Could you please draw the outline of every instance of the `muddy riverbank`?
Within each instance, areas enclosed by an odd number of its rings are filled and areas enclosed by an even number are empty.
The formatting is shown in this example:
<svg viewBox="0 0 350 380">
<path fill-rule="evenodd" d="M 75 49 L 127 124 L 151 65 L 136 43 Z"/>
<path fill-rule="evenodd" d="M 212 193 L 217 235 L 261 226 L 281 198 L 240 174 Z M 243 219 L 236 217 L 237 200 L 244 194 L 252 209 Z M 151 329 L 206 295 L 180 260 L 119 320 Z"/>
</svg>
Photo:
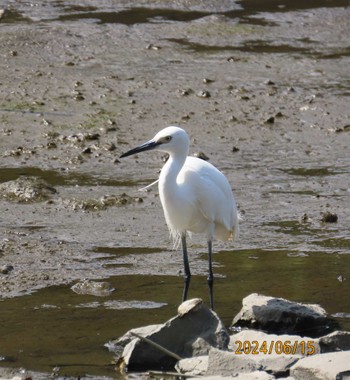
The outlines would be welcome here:
<svg viewBox="0 0 350 380">
<path fill-rule="evenodd" d="M 111 358 L 103 348 L 103 343 L 131 328 L 167 319 L 180 302 L 182 262 L 168 235 L 156 188 L 144 193 L 137 190 L 154 181 L 163 162 L 160 154 L 152 153 L 119 161 L 120 153 L 151 138 L 159 129 L 172 124 L 184 126 L 191 138 L 191 153 L 202 152 L 229 177 L 242 217 L 240 240 L 233 244 L 215 243 L 215 271 L 219 278 L 216 284 L 218 314 L 228 323 L 237 311 L 242 298 L 253 291 L 303 302 L 319 303 L 329 312 L 339 316 L 344 329 L 349 328 L 349 211 L 349 164 L 350 120 L 349 9 L 346 1 L 317 1 L 311 6 L 287 1 L 275 6 L 268 2 L 223 2 L 219 10 L 198 1 L 158 2 L 101 2 L 38 1 L 32 4 L 14 1 L 6 3 L 0 23 L 0 183 L 18 186 L 18 178 L 39 178 L 51 189 L 43 199 L 18 199 L 1 190 L 0 211 L 0 282 L 2 317 L 1 365 L 49 371 L 60 364 L 67 375 L 103 373 Z M 206 243 L 196 236 L 191 243 L 191 266 L 195 276 L 190 297 L 206 297 Z M 77 295 L 70 290 L 71 285 L 85 278 L 110 281 L 116 291 L 106 298 Z M 30 326 L 42 327 L 58 333 L 39 341 Z M 323 223 L 322 216 L 328 211 L 338 215 L 338 223 Z M 97 369 L 89 369 L 88 362 L 102 365 Z M 91 339 L 90 330 L 96 331 L 96 337 Z M 68 318 L 73 309 L 74 318 Z"/>
</svg>

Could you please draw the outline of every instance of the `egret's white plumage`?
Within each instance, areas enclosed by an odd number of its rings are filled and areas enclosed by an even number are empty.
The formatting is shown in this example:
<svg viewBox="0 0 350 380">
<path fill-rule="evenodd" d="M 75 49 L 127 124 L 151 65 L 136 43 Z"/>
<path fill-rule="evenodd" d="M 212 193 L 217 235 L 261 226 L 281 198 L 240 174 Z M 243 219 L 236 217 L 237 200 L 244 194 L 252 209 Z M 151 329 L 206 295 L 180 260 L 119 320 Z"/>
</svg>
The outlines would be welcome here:
<svg viewBox="0 0 350 380">
<path fill-rule="evenodd" d="M 157 133 L 153 139 L 140 146 L 125 153 L 121 157 L 147 150 L 155 149 L 169 153 L 169 158 L 161 170 L 158 184 L 160 197 L 166 221 L 172 236 L 176 239 L 182 239 L 186 281 L 183 298 L 186 299 L 189 283 L 190 273 L 187 256 L 186 239 L 186 233 L 205 233 L 208 242 L 209 254 L 209 275 L 208 280 L 211 298 L 211 304 L 213 308 L 212 293 L 213 278 L 211 266 L 211 243 L 213 239 L 228 240 L 237 237 L 239 229 L 238 224 L 238 216 L 235 202 L 230 185 L 226 177 L 216 168 L 211 164 L 199 158 L 188 156 L 189 148 L 189 138 L 186 132 L 178 127 L 172 126 L 164 129 Z"/>
</svg>

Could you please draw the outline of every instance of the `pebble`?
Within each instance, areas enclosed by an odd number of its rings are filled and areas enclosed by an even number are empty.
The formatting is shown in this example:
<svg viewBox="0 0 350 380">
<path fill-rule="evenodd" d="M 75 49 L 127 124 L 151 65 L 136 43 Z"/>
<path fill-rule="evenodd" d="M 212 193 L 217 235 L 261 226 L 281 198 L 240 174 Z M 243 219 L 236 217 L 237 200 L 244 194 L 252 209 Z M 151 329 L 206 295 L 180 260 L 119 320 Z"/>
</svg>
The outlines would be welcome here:
<svg viewBox="0 0 350 380">
<path fill-rule="evenodd" d="M 338 217 L 336 213 L 333 213 L 328 211 L 328 212 L 323 213 L 322 216 L 321 221 L 325 223 L 336 223 L 338 221 Z"/>
<path fill-rule="evenodd" d="M 84 154 L 92 154 L 92 150 L 91 147 L 85 147 L 87 148 L 83 149 L 81 153 Z"/>
<path fill-rule="evenodd" d="M 209 159 L 209 158 L 205 153 L 200 151 L 201 152 L 196 152 L 193 154 L 194 156 L 203 160 L 208 161 Z"/>
<path fill-rule="evenodd" d="M 305 212 L 301 218 L 301 222 L 303 223 L 307 223 L 310 222 L 310 218 L 308 214 L 306 213 Z"/>
<path fill-rule="evenodd" d="M 268 117 L 265 121 L 265 123 L 272 124 L 275 122 L 275 117 L 273 116 Z"/>
<path fill-rule="evenodd" d="M 227 58 L 227 62 L 236 62 L 240 61 L 240 58 L 239 57 L 229 56 L 231 57 Z"/>
<path fill-rule="evenodd" d="M 6 264 L 0 267 L 0 273 L 3 274 L 8 274 L 15 268 L 12 265 Z"/>
<path fill-rule="evenodd" d="M 151 50 L 159 50 L 162 48 L 160 47 L 152 44 L 148 44 L 146 47 L 146 49 Z"/>
<path fill-rule="evenodd" d="M 209 91 L 203 90 L 204 91 L 199 91 L 197 94 L 197 96 L 204 98 L 208 98 L 212 96 L 211 95 Z"/>
<path fill-rule="evenodd" d="M 180 95 L 183 96 L 187 96 L 191 94 L 192 92 L 193 94 L 193 90 L 191 89 L 183 89 L 179 90 Z"/>
</svg>

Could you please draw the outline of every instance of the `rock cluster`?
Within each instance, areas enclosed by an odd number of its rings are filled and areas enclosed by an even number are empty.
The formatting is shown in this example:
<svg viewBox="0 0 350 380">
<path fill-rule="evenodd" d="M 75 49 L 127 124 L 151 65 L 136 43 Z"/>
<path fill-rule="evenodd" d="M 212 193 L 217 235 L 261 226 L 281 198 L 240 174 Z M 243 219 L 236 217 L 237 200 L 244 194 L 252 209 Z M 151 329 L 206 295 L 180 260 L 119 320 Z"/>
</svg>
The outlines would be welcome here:
<svg viewBox="0 0 350 380">
<path fill-rule="evenodd" d="M 230 377 L 240 380 L 259 380 L 285 378 L 289 380 L 329 380 L 350 379 L 350 332 L 342 331 L 332 331 L 337 327 L 320 306 L 297 303 L 279 298 L 268 297 L 257 294 L 252 294 L 243 300 L 243 307 L 234 319 L 231 327 L 236 331 L 231 336 L 215 312 L 208 309 L 200 299 L 189 300 L 180 305 L 177 316 L 163 324 L 148 326 L 132 330 L 108 346 L 113 346 L 118 359 L 119 369 L 125 371 L 176 371 L 187 378 L 200 376 L 205 379 L 218 379 Z"/>
</svg>

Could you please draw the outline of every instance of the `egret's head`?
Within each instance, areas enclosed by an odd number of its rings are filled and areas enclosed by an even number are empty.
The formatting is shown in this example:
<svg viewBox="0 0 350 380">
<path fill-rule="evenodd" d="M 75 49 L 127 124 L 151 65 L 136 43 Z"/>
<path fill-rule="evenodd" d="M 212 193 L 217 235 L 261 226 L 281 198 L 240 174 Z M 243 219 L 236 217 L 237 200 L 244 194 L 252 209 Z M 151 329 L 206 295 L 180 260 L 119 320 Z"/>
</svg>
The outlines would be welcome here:
<svg viewBox="0 0 350 380">
<path fill-rule="evenodd" d="M 120 156 L 121 158 L 129 156 L 140 152 L 154 149 L 166 152 L 170 154 L 186 154 L 187 157 L 189 146 L 189 138 L 186 132 L 182 129 L 173 125 L 162 130 L 155 135 L 154 138 L 143 144 L 135 148 L 128 151 Z"/>
</svg>

